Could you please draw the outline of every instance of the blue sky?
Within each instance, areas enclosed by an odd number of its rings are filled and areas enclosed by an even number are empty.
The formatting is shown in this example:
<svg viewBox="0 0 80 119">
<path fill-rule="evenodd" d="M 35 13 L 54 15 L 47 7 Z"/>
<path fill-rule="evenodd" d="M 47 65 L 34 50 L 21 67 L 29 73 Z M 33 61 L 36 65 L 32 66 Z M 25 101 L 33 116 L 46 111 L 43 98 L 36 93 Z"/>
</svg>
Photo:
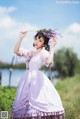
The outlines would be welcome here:
<svg viewBox="0 0 80 119">
<path fill-rule="evenodd" d="M 73 48 L 76 53 L 77 53 L 79 58 L 80 58 L 79 48 L 80 38 L 80 4 L 65 4 L 57 3 L 57 1 L 62 1 L 60 0 L 33 0 L 35 1 L 29 0 L 0 0 L 0 21 L 2 24 L 0 27 L 0 31 L 2 35 L 0 37 L 0 50 L 1 54 L 0 59 L 1 60 L 10 62 L 13 53 L 13 49 L 17 40 L 18 36 L 19 36 L 18 32 L 21 27 L 25 26 L 25 23 L 28 28 L 40 28 L 38 29 L 46 28 L 50 28 L 54 29 L 56 28 L 61 32 L 63 36 L 63 40 L 59 40 L 57 41 L 58 43 L 56 47 L 56 49 L 58 49 L 64 46 L 71 47 Z M 31 47 L 33 46 L 29 45 L 27 47 L 28 42 L 26 40 L 22 42 L 23 47 L 33 48 Z M 31 40 L 33 34 L 29 34 L 28 37 L 30 39 L 30 45 L 31 43 L 33 41 Z M 72 0 L 68 0 L 68 1 L 72 2 Z M 63 0 L 64 2 L 67 1 L 67 0 Z M 78 0 L 76 1 L 80 2 L 80 0 Z M 13 39 L 15 40 L 10 40 Z M 1 52 L 2 51 L 3 49 L 3 52 Z M 77 44 L 76 42 L 77 40 Z M 24 44 L 26 43 L 26 45 Z"/>
<path fill-rule="evenodd" d="M 54 28 L 55 27 L 62 28 L 62 29 L 74 22 L 76 22 L 74 21 L 80 22 L 80 14 L 79 16 L 80 10 L 80 4 L 59 4 L 55 2 L 58 0 L 34 0 L 34 2 L 31 0 L 27 1 L 29 0 L 6 0 L 2 1 L 2 0 L 0 2 L 0 6 L 4 6 L 8 7 L 12 6 L 16 7 L 17 11 L 13 13 L 12 16 L 13 17 L 20 21 L 26 21 L 32 24 L 36 24 L 40 27 L 42 28 L 46 27 L 50 27 Z"/>
</svg>

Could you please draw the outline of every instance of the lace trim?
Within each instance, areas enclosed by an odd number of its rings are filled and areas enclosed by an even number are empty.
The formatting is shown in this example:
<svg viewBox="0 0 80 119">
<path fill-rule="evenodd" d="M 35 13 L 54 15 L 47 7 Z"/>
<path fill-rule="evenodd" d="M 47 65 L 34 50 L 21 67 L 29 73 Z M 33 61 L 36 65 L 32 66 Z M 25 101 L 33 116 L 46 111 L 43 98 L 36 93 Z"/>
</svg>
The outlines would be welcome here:
<svg viewBox="0 0 80 119">
<path fill-rule="evenodd" d="M 64 119 L 65 116 L 64 111 L 52 112 L 43 112 L 38 110 L 37 109 L 35 113 L 29 113 L 28 115 L 27 111 L 27 109 L 25 113 L 26 114 L 17 114 L 17 112 L 12 112 L 11 115 L 10 119 L 19 118 L 25 118 L 30 117 L 31 119 L 45 119 L 42 117 L 47 117 L 47 119 L 60 119 Z M 51 116 L 52 118 L 50 118 Z M 33 118 L 33 117 L 34 117 L 35 118 Z M 55 118 L 53 118 L 53 117 L 54 117 Z"/>
</svg>

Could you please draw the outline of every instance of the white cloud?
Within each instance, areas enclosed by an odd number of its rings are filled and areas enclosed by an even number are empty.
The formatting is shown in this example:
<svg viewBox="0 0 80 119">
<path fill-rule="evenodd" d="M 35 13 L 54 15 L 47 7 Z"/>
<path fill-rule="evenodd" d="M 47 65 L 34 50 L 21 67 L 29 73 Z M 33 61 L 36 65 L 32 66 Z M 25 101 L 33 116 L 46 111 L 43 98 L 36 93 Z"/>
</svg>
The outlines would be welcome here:
<svg viewBox="0 0 80 119">
<path fill-rule="evenodd" d="M 10 7 L 4 7 L 0 6 L 0 14 L 5 14 L 13 12 L 17 9 L 16 8 L 12 6 Z"/>
<path fill-rule="evenodd" d="M 0 55 L 1 53 L 0 58 L 0 60 L 6 61 L 10 62 L 13 54 L 13 49 L 17 41 L 19 34 L 22 30 L 29 30 L 38 29 L 38 27 L 34 25 L 32 25 L 28 23 L 24 22 L 26 23 L 20 22 L 22 21 L 17 21 L 17 20 L 12 18 L 9 13 L 13 12 L 17 9 L 13 7 L 7 7 L 9 8 L 4 7 L 0 7 Z M 29 48 L 32 46 L 32 33 L 31 36 L 28 32 L 27 39 L 29 40 L 24 40 L 22 43 L 23 46 Z"/>
<path fill-rule="evenodd" d="M 79 51 L 80 47 L 79 49 L 80 45 L 80 24 L 78 23 L 74 23 L 72 24 L 69 26 L 67 26 L 69 27 L 65 29 L 63 33 L 63 38 L 59 40 L 59 44 L 61 44 L 59 46 L 60 48 L 64 46 L 65 47 L 69 47 L 73 48 L 73 50 L 77 53 L 79 58 L 80 58 L 80 52 Z"/>
<path fill-rule="evenodd" d="M 75 23 L 70 26 L 69 27 L 66 32 L 79 33 L 80 33 L 80 24 L 76 23 Z"/>
</svg>

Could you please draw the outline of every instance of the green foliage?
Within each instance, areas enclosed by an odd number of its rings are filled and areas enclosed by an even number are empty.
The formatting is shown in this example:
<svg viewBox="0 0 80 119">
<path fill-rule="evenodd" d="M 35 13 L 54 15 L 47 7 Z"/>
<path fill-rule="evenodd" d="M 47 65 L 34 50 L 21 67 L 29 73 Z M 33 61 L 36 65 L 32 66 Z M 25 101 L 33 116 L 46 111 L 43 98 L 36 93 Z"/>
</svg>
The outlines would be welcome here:
<svg viewBox="0 0 80 119">
<path fill-rule="evenodd" d="M 12 68 L 21 69 L 25 69 L 26 67 L 25 63 L 20 63 L 12 66 L 14 67 Z"/>
<path fill-rule="evenodd" d="M 66 78 L 66 80 L 61 80 L 57 83 L 56 88 L 58 91 L 61 97 L 65 111 L 66 119 L 79 119 L 80 115 L 80 73 L 79 75 L 75 75 L 75 76 L 70 78 Z"/>
<path fill-rule="evenodd" d="M 2 87 L 4 86 L 0 86 L 0 110 L 3 111 L 8 111 L 10 113 L 14 99 L 15 99 L 16 89 L 17 88 L 10 88 L 6 86 Z"/>
<path fill-rule="evenodd" d="M 59 50 L 58 50 L 55 55 L 54 60 L 55 65 L 55 69 L 59 72 L 60 76 L 64 77 L 69 76 L 73 76 L 75 73 L 76 68 L 78 60 L 76 52 L 75 54 L 71 48 L 63 48 Z"/>
<path fill-rule="evenodd" d="M 5 63 L 0 61 L 0 68 L 9 68 L 10 67 L 8 63 Z"/>
<path fill-rule="evenodd" d="M 20 69 L 25 69 L 26 67 L 25 63 L 19 63 L 12 66 L 10 66 L 12 65 L 4 62 L 1 62 L 0 60 L 0 68 L 5 69 L 6 68 L 10 69 L 8 68 Z"/>
<path fill-rule="evenodd" d="M 76 69 L 76 73 L 80 74 L 80 61 L 79 59 L 77 65 Z"/>
</svg>

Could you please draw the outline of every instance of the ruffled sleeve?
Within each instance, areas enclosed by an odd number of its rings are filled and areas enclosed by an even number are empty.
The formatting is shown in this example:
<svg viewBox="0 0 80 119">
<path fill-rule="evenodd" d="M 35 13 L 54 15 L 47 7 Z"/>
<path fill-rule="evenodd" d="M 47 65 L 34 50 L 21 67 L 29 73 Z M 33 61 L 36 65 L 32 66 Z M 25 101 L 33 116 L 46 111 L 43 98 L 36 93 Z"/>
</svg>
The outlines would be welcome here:
<svg viewBox="0 0 80 119">
<path fill-rule="evenodd" d="M 32 50 L 27 50 L 23 48 L 20 48 L 19 51 L 20 56 L 26 58 L 26 59 L 30 59 L 32 56 L 32 52 L 33 54 Z"/>
<path fill-rule="evenodd" d="M 49 52 L 47 50 L 43 50 L 42 54 L 41 55 L 41 59 L 42 65 L 46 65 L 44 66 L 49 67 L 49 64 L 47 64 L 47 61 L 49 57 Z"/>
<path fill-rule="evenodd" d="M 26 58 L 29 51 L 23 48 L 20 48 L 19 51 L 19 55 L 17 56 L 21 56 L 22 58 L 22 56 Z"/>
<path fill-rule="evenodd" d="M 16 54 L 16 57 L 17 63 L 22 57 L 26 60 L 24 61 L 29 61 L 31 58 L 33 54 L 33 51 L 31 50 L 27 50 L 23 48 L 20 48 L 19 50 L 19 54 Z"/>
</svg>

